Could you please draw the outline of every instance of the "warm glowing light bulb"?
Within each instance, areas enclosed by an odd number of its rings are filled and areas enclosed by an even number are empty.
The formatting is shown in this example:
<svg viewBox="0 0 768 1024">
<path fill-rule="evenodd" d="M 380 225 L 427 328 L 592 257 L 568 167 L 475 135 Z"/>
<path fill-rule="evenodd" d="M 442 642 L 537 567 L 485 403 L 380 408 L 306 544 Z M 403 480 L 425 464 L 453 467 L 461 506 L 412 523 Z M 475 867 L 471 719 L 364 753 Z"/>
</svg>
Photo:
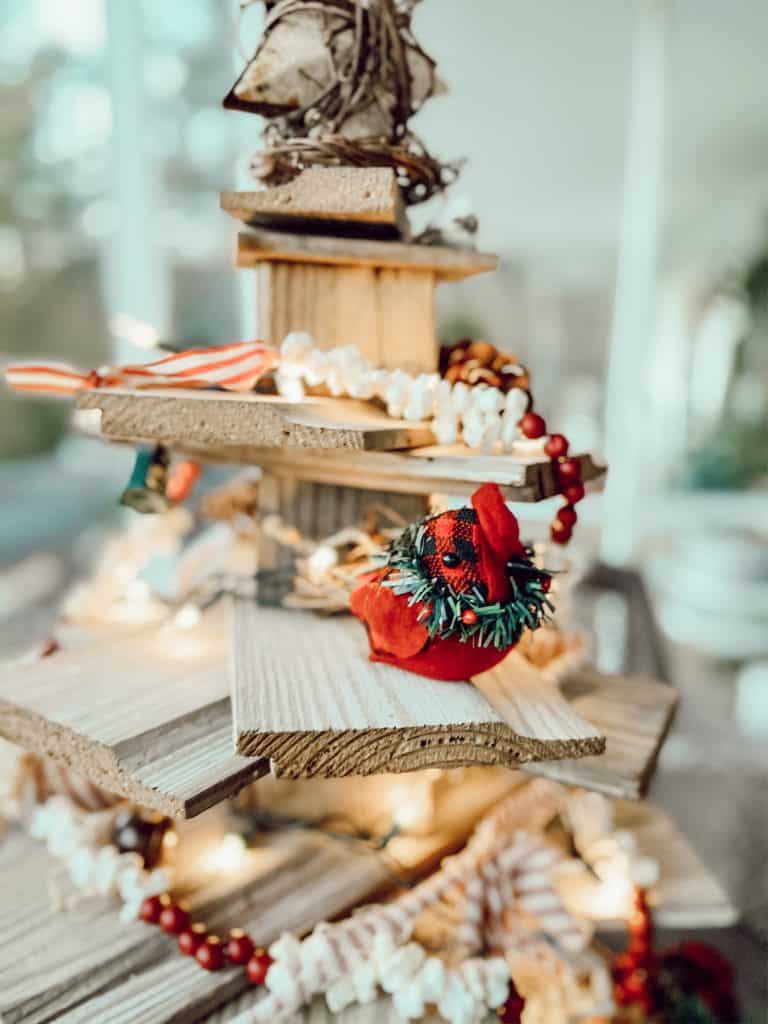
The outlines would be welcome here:
<svg viewBox="0 0 768 1024">
<path fill-rule="evenodd" d="M 195 604 L 187 603 L 181 607 L 174 617 L 174 625 L 181 629 L 192 629 L 200 623 L 202 617 L 200 609 Z"/>
<path fill-rule="evenodd" d="M 248 853 L 246 842 L 242 836 L 234 833 L 228 833 L 222 839 L 219 844 L 205 856 L 205 867 L 212 872 L 229 872 L 237 870 L 245 863 Z"/>
</svg>

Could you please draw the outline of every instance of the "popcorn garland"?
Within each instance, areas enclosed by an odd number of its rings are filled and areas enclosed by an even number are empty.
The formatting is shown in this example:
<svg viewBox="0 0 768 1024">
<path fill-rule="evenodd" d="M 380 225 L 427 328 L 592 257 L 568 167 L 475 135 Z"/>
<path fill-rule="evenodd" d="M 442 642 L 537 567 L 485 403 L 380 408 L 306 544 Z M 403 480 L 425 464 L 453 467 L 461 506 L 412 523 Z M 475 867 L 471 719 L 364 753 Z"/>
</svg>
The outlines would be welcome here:
<svg viewBox="0 0 768 1024">
<path fill-rule="evenodd" d="M 566 911 L 556 892 L 554 878 L 565 856 L 528 830 L 540 831 L 564 807 L 561 787 L 539 779 L 507 798 L 479 824 L 464 851 L 443 861 L 440 870 L 390 904 L 365 908 L 338 924 L 320 923 L 304 942 L 285 934 L 266 951 L 258 949 L 248 935 L 235 929 L 225 943 L 191 920 L 185 908 L 167 895 L 173 879 L 167 870 L 146 871 L 138 854 L 120 852 L 109 843 L 116 811 L 84 812 L 64 796 L 55 796 L 39 806 L 31 821 L 30 834 L 46 841 L 49 851 L 64 863 L 64 873 L 81 897 L 119 898 L 123 904 L 121 919 L 151 923 L 177 938 L 179 950 L 210 972 L 232 965 L 242 966 L 251 985 L 265 985 L 268 995 L 236 1020 L 238 1024 L 265 1024 L 288 1019 L 315 995 L 322 993 L 334 1014 L 354 1002 L 373 1002 L 380 990 L 392 996 L 394 1008 L 406 1020 L 420 1019 L 431 1005 L 448 1024 L 478 1024 L 490 1009 L 498 1008 L 502 1020 L 522 1020 L 523 1024 L 569 1024 L 574 1013 L 608 1012 L 612 984 L 601 960 L 585 948 L 590 931 Z M 419 916 L 440 904 L 453 911 L 460 958 L 450 963 L 430 953 L 413 935 Z M 579 829 L 578 847 L 605 830 L 607 801 L 576 792 L 565 805 Z M 78 901 L 56 894 L 60 906 L 70 908 Z"/>
<path fill-rule="evenodd" d="M 123 921 L 137 920 L 141 905 L 145 898 L 166 892 L 172 885 L 172 874 L 165 868 L 145 870 L 141 856 L 135 853 L 122 853 L 109 842 L 115 817 L 114 810 L 88 813 L 75 806 L 67 797 L 59 795 L 50 798 L 38 808 L 32 817 L 29 829 L 31 835 L 46 842 L 49 853 L 62 862 L 64 876 L 79 896 L 64 896 L 59 880 L 53 879 L 52 894 L 59 907 L 71 908 L 85 897 L 118 898 L 122 904 L 120 916 Z"/>
<path fill-rule="evenodd" d="M 356 346 L 339 347 L 324 351 L 316 347 L 310 335 L 302 332 L 290 332 L 283 341 L 275 377 L 278 393 L 292 401 L 300 400 L 305 395 L 305 387 L 326 386 L 332 395 L 363 399 L 380 398 L 391 417 L 415 421 L 431 420 L 439 443 L 447 445 L 462 441 L 472 448 L 490 448 L 499 442 L 505 451 L 526 454 L 543 451 L 543 443 L 527 446 L 517 427 L 530 402 L 525 391 L 514 389 L 505 394 L 501 389 L 484 385 L 469 386 L 461 382 L 452 383 L 436 373 L 413 376 L 401 370 L 389 371 L 372 367 Z"/>
<path fill-rule="evenodd" d="M 551 783 L 537 781 L 507 799 L 479 825 L 463 852 L 444 860 L 439 871 L 390 904 L 365 908 L 338 924 L 320 923 L 303 942 L 286 933 L 268 949 L 272 962 L 264 981 L 270 995 L 236 1019 L 236 1024 L 264 1024 L 286 1020 L 321 992 L 333 1013 L 352 1003 L 374 1001 L 379 988 L 392 995 L 396 1010 L 406 1019 L 418 1019 L 431 1004 L 449 1024 L 478 1024 L 489 1008 L 501 1006 L 507 998 L 510 977 L 545 969 L 551 985 L 553 968 L 561 977 L 560 990 L 572 994 L 578 986 L 575 968 L 586 969 L 582 954 L 590 933 L 564 910 L 549 876 L 562 858 L 558 851 L 519 826 L 543 827 L 558 809 L 559 793 Z M 490 950 L 491 957 L 470 956 L 455 967 L 430 954 L 411 938 L 418 916 L 441 901 L 457 904 L 461 910 L 460 938 L 474 951 Z M 598 975 L 602 967 L 589 962 L 588 973 Z M 553 1024 L 559 1017 L 539 1017 Z"/>
</svg>

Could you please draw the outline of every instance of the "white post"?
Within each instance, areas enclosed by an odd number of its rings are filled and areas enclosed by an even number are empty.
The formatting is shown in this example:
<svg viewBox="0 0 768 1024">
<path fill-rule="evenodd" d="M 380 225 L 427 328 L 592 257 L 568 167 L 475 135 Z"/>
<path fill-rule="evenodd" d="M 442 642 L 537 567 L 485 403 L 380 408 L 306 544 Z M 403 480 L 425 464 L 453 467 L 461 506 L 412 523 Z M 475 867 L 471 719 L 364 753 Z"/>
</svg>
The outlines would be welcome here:
<svg viewBox="0 0 768 1024">
<path fill-rule="evenodd" d="M 628 108 L 624 187 L 613 320 L 607 379 L 606 410 L 606 452 L 609 468 L 603 500 L 604 521 L 601 554 L 604 561 L 616 565 L 626 565 L 632 560 L 637 539 L 638 507 L 642 501 L 644 393 L 646 356 L 655 318 L 661 216 L 669 12 L 667 0 L 637 0 Z"/>
<path fill-rule="evenodd" d="M 115 202 L 118 210 L 118 224 L 110 249 L 108 304 L 111 317 L 120 314 L 151 325 L 162 336 L 168 336 L 170 304 L 168 270 L 161 242 L 155 229 L 158 203 L 157 165 L 146 144 L 148 136 L 145 120 L 148 115 L 143 83 L 142 9 L 140 3 L 123 0 L 105 0 L 108 31 L 108 51 L 113 109 L 113 165 Z M 117 362 L 144 361 L 147 357 L 147 351 L 118 339 L 114 356 Z"/>
</svg>

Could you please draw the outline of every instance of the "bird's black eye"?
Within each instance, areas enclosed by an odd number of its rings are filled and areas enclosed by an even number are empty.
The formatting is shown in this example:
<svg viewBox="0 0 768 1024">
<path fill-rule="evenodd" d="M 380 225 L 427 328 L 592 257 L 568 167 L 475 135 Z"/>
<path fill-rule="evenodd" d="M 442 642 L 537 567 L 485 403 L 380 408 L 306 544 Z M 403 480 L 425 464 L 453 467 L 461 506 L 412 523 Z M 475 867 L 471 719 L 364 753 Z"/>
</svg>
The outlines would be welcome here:
<svg viewBox="0 0 768 1024">
<path fill-rule="evenodd" d="M 443 554 L 441 559 L 444 566 L 448 568 L 456 568 L 460 563 L 461 559 L 456 553 L 448 552 Z"/>
</svg>

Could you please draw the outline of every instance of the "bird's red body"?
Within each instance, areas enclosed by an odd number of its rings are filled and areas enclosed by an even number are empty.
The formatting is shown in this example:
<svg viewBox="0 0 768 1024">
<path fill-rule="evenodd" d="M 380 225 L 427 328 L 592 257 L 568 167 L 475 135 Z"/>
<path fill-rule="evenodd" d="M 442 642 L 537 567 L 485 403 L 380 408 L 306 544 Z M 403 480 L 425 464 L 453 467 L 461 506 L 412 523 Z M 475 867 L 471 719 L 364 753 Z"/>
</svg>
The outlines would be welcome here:
<svg viewBox="0 0 768 1024">
<path fill-rule="evenodd" d="M 421 604 L 409 605 L 406 597 L 395 595 L 390 587 L 383 586 L 381 582 L 389 570 L 384 569 L 363 576 L 361 583 L 352 594 L 351 611 L 365 623 L 368 631 L 371 661 L 384 662 L 427 677 L 450 681 L 466 680 L 493 667 L 505 658 L 511 648 L 500 650 L 494 647 L 479 647 L 453 636 L 445 638 L 430 637 L 424 625 L 418 618 L 423 609 Z"/>
<path fill-rule="evenodd" d="M 424 522 L 427 539 L 422 560 L 425 575 L 441 588 L 455 594 L 472 592 L 480 588 L 490 603 L 508 601 L 511 595 L 511 586 L 506 566 L 509 559 L 524 555 L 516 519 L 506 506 L 496 484 L 485 484 L 473 495 L 471 507 L 446 512 Z M 395 569 L 385 568 L 365 575 L 351 597 L 351 611 L 365 623 L 368 632 L 371 660 L 387 663 L 417 674 L 443 680 L 466 680 L 493 667 L 504 659 L 513 645 L 500 649 L 493 645 L 481 647 L 473 638 L 463 639 L 457 635 L 431 636 L 424 622 L 431 610 L 422 603 L 411 603 L 408 594 L 397 594 L 383 582 Z"/>
</svg>

